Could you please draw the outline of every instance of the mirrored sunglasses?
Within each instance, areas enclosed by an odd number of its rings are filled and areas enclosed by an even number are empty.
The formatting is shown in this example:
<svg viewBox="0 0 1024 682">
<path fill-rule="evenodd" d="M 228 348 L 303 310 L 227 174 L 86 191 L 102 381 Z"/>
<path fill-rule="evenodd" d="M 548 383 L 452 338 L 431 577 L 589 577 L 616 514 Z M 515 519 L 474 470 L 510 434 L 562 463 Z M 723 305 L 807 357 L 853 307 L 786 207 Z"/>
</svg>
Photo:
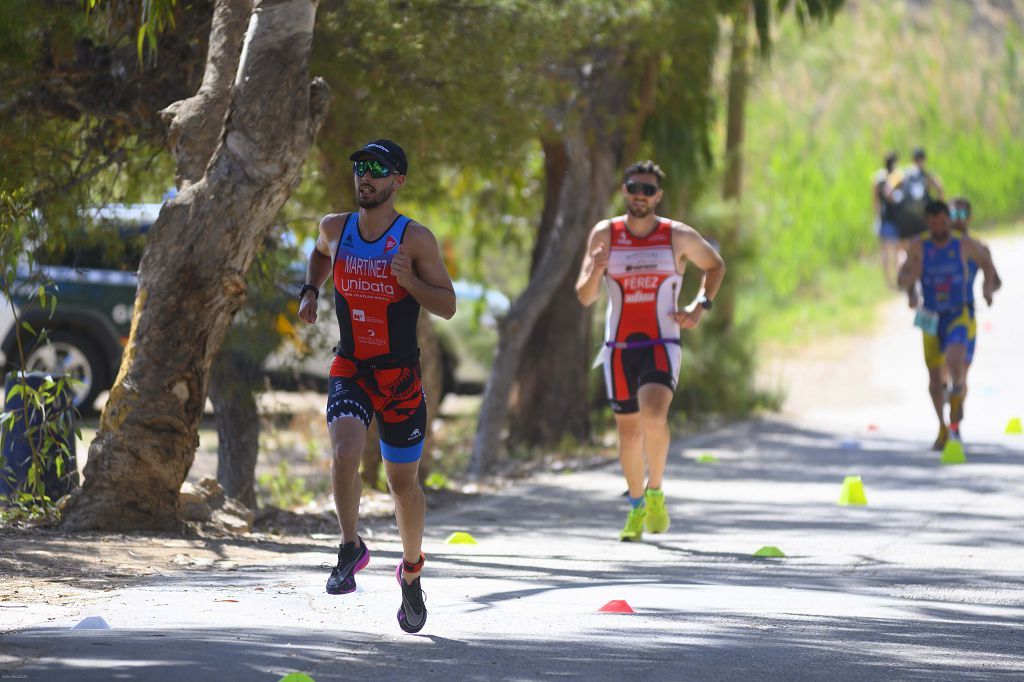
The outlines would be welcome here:
<svg viewBox="0 0 1024 682">
<path fill-rule="evenodd" d="M 375 159 L 353 161 L 353 171 L 354 175 L 361 178 L 369 171 L 371 177 L 376 179 L 385 178 L 394 173 L 394 170 Z"/>
</svg>

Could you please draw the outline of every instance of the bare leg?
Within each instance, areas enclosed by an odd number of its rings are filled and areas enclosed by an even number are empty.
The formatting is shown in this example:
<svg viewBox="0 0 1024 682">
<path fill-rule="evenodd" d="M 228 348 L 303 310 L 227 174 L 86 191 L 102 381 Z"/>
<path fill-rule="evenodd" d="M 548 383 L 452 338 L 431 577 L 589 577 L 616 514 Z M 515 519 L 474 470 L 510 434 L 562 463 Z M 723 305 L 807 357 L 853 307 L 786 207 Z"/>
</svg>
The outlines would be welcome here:
<svg viewBox="0 0 1024 682">
<path fill-rule="evenodd" d="M 956 432 L 963 415 L 963 407 L 966 396 L 966 375 L 967 371 L 966 356 L 966 344 L 951 344 L 946 351 L 946 365 L 952 385 L 950 401 L 950 422 Z"/>
<path fill-rule="evenodd" d="M 418 479 L 419 462 L 397 463 L 384 460 L 385 464 L 389 487 L 395 503 L 396 517 L 403 546 L 403 559 L 411 564 L 418 562 L 421 554 L 425 520 L 425 498 Z M 410 584 L 419 575 L 406 573 L 403 569 L 403 579 Z"/>
<path fill-rule="evenodd" d="M 939 422 L 940 428 L 945 427 L 945 418 L 944 411 L 946 387 L 943 374 L 943 366 L 938 367 L 929 368 L 929 393 Z"/>
<path fill-rule="evenodd" d="M 644 431 L 643 424 L 639 413 L 621 415 L 615 415 L 619 438 L 619 460 L 628 485 L 630 497 L 635 498 L 643 497 L 644 492 L 645 465 L 643 452 L 644 446 Z"/>
<path fill-rule="evenodd" d="M 645 384 L 637 391 L 640 409 L 640 417 L 643 427 L 643 448 L 646 454 L 648 474 L 648 486 L 654 489 L 660 489 L 662 485 L 670 441 L 670 436 L 667 418 L 670 404 L 673 396 L 672 389 L 660 384 Z"/>
<path fill-rule="evenodd" d="M 886 283 L 891 288 L 896 288 L 896 274 L 898 269 L 899 249 L 899 241 L 888 239 L 880 239 L 880 250 L 883 273 Z"/>
<path fill-rule="evenodd" d="M 357 533 L 358 513 L 362 487 L 362 482 L 358 472 L 359 465 L 366 441 L 366 428 L 359 419 L 348 417 L 341 417 L 333 422 L 329 428 L 333 452 L 331 472 L 332 476 L 332 487 L 338 519 L 340 525 L 343 544 L 358 540 Z"/>
</svg>

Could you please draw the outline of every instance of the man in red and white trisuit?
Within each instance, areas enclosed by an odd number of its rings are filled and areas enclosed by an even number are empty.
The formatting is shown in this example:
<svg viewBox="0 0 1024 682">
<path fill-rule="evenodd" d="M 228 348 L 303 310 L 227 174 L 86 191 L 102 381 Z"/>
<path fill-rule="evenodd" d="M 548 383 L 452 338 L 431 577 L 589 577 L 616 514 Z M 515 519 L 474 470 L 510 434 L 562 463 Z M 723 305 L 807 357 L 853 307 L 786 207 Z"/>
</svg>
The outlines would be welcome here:
<svg viewBox="0 0 1024 682">
<path fill-rule="evenodd" d="M 346 594 L 356 591 L 355 573 L 368 565 L 371 553 L 356 532 L 362 483 L 358 471 L 371 419 L 376 418 L 389 487 L 394 500 L 404 555 L 395 572 L 403 596 L 397 619 L 403 631 L 417 633 L 427 622 L 419 576 L 425 560 L 421 551 L 426 504 L 418 479 L 418 466 L 427 427 L 426 406 L 421 381 L 416 331 L 420 307 L 449 320 L 454 315 L 456 303 L 452 281 L 444 265 L 437 240 L 427 227 L 395 211 L 395 195 L 405 184 L 408 162 L 403 148 L 383 138 L 369 143 L 351 155 L 358 212 L 330 214 L 321 219 L 318 239 L 309 259 L 306 284 L 300 288 L 298 318 L 311 325 L 317 321 L 317 299 L 320 288 L 331 275 L 340 339 L 330 371 L 327 422 L 333 450 L 332 486 L 341 533 L 338 561 L 325 585 L 329 594 Z"/>
<path fill-rule="evenodd" d="M 650 160 L 626 168 L 622 190 L 627 205 L 627 215 L 601 221 L 593 228 L 576 286 L 579 299 L 587 307 L 597 300 L 602 279 L 607 286 L 609 302 L 605 341 L 599 361 L 603 368 L 609 402 L 615 414 L 619 438 L 619 458 L 629 489 L 630 510 L 620 540 L 641 541 L 644 528 L 653 533 L 668 531 L 670 522 L 661 485 L 669 447 L 668 411 L 677 384 L 681 361 L 680 330 L 696 327 L 716 296 L 725 274 L 725 263 L 712 246 L 694 229 L 682 223 L 657 216 L 654 212 L 663 195 L 664 172 Z M 705 272 L 696 298 L 680 311 L 677 304 L 687 261 Z"/>
</svg>

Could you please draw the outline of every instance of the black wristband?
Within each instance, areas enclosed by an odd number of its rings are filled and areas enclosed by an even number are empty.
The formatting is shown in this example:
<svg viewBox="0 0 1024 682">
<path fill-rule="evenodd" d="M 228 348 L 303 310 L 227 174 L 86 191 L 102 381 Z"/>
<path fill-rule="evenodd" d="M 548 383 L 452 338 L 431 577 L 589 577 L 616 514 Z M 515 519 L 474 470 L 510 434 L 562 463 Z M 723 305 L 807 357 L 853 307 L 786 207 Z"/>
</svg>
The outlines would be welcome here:
<svg viewBox="0 0 1024 682">
<path fill-rule="evenodd" d="M 702 295 L 697 299 L 697 303 L 706 310 L 711 310 L 713 306 L 712 301 L 706 295 Z"/>
<path fill-rule="evenodd" d="M 319 287 L 309 283 L 305 283 L 301 288 L 297 298 L 301 301 L 302 300 L 306 292 L 312 290 L 314 293 L 314 299 L 318 299 L 319 291 Z"/>
</svg>

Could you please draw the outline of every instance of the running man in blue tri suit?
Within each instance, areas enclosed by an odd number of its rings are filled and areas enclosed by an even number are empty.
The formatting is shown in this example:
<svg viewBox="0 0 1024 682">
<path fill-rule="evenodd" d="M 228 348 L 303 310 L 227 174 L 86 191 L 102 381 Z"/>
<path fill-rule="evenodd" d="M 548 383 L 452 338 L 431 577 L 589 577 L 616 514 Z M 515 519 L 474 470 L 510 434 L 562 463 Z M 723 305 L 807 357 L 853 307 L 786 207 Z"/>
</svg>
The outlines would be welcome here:
<svg viewBox="0 0 1024 682">
<path fill-rule="evenodd" d="M 358 212 L 326 215 L 320 222 L 319 237 L 309 259 L 306 282 L 300 290 L 299 318 L 310 325 L 316 322 L 319 288 L 332 276 L 340 339 L 330 371 L 327 422 L 332 445 L 332 485 L 341 532 L 338 560 L 326 584 L 328 594 L 346 594 L 356 590 L 355 573 L 369 564 L 369 551 L 356 532 L 362 483 L 358 470 L 371 419 L 376 416 L 385 466 L 403 546 L 403 558 L 395 570 L 403 597 L 397 620 L 405 632 L 419 632 L 427 620 L 419 576 L 425 559 L 421 551 L 425 516 L 425 499 L 418 481 L 418 467 L 428 422 L 421 380 L 416 330 L 420 307 L 448 320 L 455 314 L 455 293 L 435 238 L 429 229 L 395 211 L 395 193 L 405 185 L 408 162 L 404 150 L 390 139 L 372 141 L 351 155 Z"/>
<path fill-rule="evenodd" d="M 966 392 L 967 347 L 969 339 L 970 315 L 967 296 L 968 260 L 975 260 L 985 274 L 983 297 L 991 305 L 996 276 L 991 260 L 980 244 L 973 239 L 957 236 L 951 231 L 949 207 L 942 201 L 931 201 L 924 211 L 929 234 L 911 242 L 908 249 L 908 259 L 899 272 L 899 287 L 910 292 L 920 281 L 923 303 L 917 314 L 915 324 L 922 328 L 925 360 L 929 373 L 929 391 L 939 422 L 939 432 L 933 448 L 942 449 L 950 435 L 959 439 L 959 426 L 963 416 Z M 944 412 L 946 386 L 944 371 L 951 382 L 949 424 L 947 428 Z"/>
</svg>

